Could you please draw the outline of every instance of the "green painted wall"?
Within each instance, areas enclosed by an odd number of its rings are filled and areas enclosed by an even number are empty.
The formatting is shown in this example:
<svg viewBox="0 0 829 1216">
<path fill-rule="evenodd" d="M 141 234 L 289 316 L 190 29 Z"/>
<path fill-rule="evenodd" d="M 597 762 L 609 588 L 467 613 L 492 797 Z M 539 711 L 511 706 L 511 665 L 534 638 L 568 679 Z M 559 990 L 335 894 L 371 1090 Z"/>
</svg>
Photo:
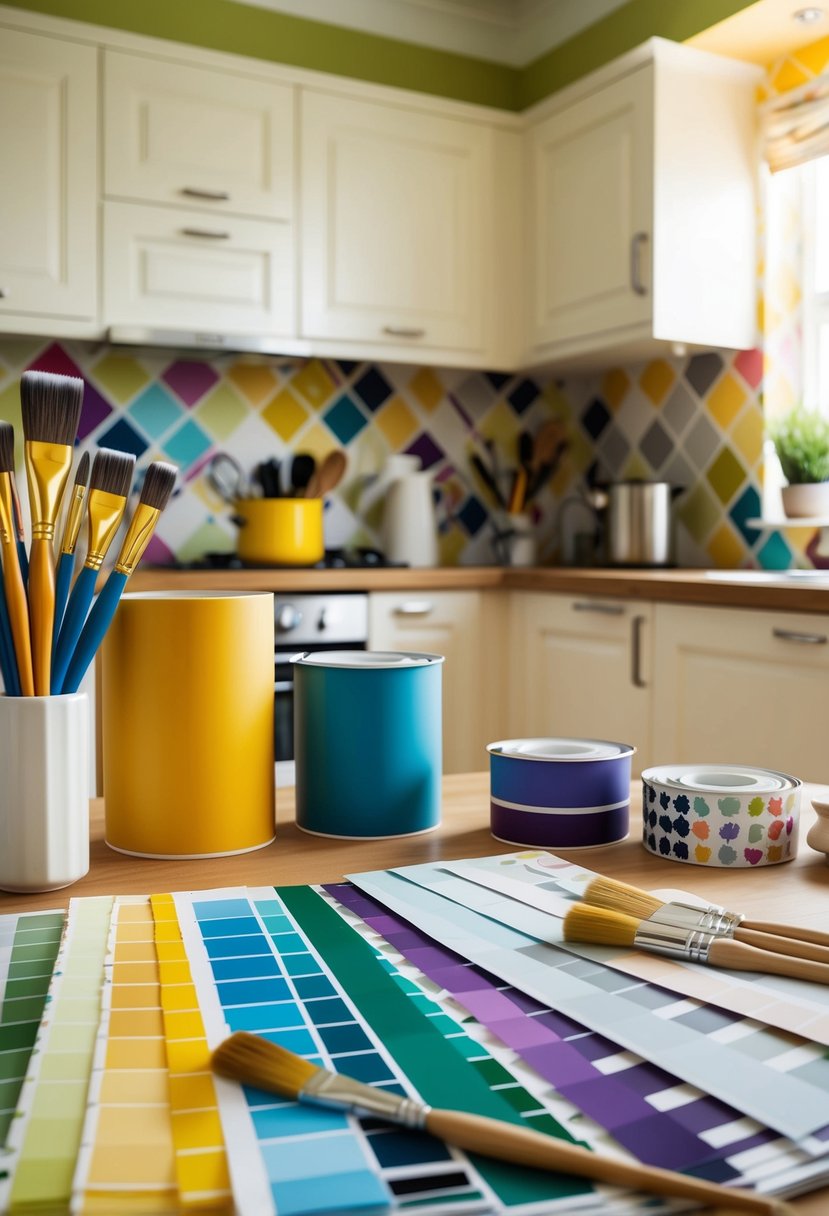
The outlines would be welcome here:
<svg viewBox="0 0 829 1216">
<path fill-rule="evenodd" d="M 8 0 L 15 7 L 192 45 L 508 110 L 521 110 L 654 35 L 681 41 L 746 7 L 750 0 L 632 0 L 571 39 L 538 58 L 522 70 L 458 54 L 441 51 L 224 0 L 41 0 Z"/>
</svg>

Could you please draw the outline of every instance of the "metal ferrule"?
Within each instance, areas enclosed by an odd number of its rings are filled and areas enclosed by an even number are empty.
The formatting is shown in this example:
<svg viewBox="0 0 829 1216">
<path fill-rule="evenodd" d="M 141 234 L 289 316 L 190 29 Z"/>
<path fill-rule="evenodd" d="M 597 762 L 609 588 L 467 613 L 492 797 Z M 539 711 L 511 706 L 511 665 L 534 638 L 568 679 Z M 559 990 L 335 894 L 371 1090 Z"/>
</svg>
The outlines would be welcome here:
<svg viewBox="0 0 829 1216">
<path fill-rule="evenodd" d="M 73 448 L 67 445 L 28 440 L 24 446 L 25 462 L 29 488 L 30 508 L 32 523 L 32 539 L 53 540 L 55 531 L 55 524 L 66 483 L 71 469 Z"/>
<path fill-rule="evenodd" d="M 15 474 L 12 471 L 9 475 L 13 500 L 14 518 L 17 539 L 21 541 L 25 541 L 25 531 L 22 511 Z"/>
<path fill-rule="evenodd" d="M 122 574 L 131 575 L 142 556 L 149 542 L 161 512 L 145 503 L 139 502 L 131 520 L 114 569 Z"/>
<path fill-rule="evenodd" d="M 426 1118 L 431 1108 L 426 1105 L 320 1068 L 299 1093 L 300 1098 L 323 1106 L 348 1109 L 360 1114 L 373 1114 L 408 1127 L 420 1129 L 425 1128 Z"/>
<path fill-rule="evenodd" d="M 696 929 L 645 921 L 640 924 L 634 938 L 634 946 L 671 957 L 688 959 L 692 961 L 707 962 L 711 944 L 718 939 L 713 935 Z"/>
<path fill-rule="evenodd" d="M 94 570 L 99 570 L 108 549 L 121 523 L 126 507 L 127 497 L 93 488 L 89 493 L 87 510 L 88 514 L 89 538 L 87 556 L 84 563 L 85 567 Z"/>
<path fill-rule="evenodd" d="M 7 545 L 13 542 L 14 536 L 13 493 L 11 487 L 11 479 L 9 471 L 0 473 L 0 543 Z"/>
<path fill-rule="evenodd" d="M 82 484 L 76 484 L 71 495 L 65 522 L 61 552 L 67 554 L 74 554 L 83 518 L 84 504 L 86 493 L 86 487 Z"/>
<path fill-rule="evenodd" d="M 731 914 L 714 906 L 703 908 L 678 901 L 664 904 L 647 918 L 647 923 L 673 925 L 687 929 L 697 929 L 721 937 L 732 937 L 739 921 Z"/>
</svg>

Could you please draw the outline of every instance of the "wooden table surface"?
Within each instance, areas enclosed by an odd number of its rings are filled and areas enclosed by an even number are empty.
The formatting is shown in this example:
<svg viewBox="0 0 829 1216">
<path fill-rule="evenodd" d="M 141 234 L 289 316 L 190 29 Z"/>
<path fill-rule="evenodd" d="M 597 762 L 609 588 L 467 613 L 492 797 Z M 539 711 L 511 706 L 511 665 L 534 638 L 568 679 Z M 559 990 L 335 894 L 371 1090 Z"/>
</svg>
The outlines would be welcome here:
<svg viewBox="0 0 829 1216">
<path fill-rule="evenodd" d="M 239 885 L 284 885 L 335 881 L 347 873 L 443 859 L 457 859 L 511 851 L 489 834 L 488 773 L 444 777 L 443 824 L 432 834 L 410 838 L 348 843 L 305 835 L 294 824 L 294 789 L 279 789 L 277 796 L 277 837 L 271 845 L 256 852 L 209 861 L 158 861 L 130 858 L 110 850 L 105 843 L 103 800 L 93 800 L 91 866 L 86 878 L 61 891 L 30 896 L 0 895 L 0 913 L 66 906 L 70 897 L 100 894 L 151 893 Z M 829 931 L 829 870 L 824 855 L 811 850 L 804 841 L 814 816 L 810 803 L 811 797 L 829 798 L 829 787 L 804 786 L 798 856 L 793 862 L 751 871 L 711 869 L 659 860 L 641 848 L 639 829 L 641 790 L 638 781 L 633 788 L 631 813 L 632 829 L 628 840 L 606 848 L 568 851 L 567 857 L 592 869 L 645 888 L 675 887 L 692 891 L 713 901 L 766 920 L 784 920 Z M 799 1216 L 827 1216 L 829 1209 L 828 1188 L 794 1202 Z"/>
</svg>

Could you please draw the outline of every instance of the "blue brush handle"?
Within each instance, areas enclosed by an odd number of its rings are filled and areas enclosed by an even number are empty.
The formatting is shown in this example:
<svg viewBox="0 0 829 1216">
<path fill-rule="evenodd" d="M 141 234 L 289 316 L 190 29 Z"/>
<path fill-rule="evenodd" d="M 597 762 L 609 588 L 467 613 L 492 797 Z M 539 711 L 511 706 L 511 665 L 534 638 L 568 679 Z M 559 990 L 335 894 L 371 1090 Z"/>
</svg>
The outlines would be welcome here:
<svg viewBox="0 0 829 1216">
<path fill-rule="evenodd" d="M 117 571 L 112 570 L 87 619 L 63 682 L 63 693 L 75 693 L 102 642 L 115 613 L 128 576 Z"/>
<path fill-rule="evenodd" d="M 51 674 L 51 694 L 55 695 L 64 692 L 63 683 L 94 596 L 98 572 L 84 565 L 76 579 L 70 595 L 55 651 Z"/>
<path fill-rule="evenodd" d="M 3 583 L 0 579 L 0 667 L 2 674 L 4 689 L 8 695 L 19 696 L 21 692 L 15 652 L 7 603 Z"/>
<path fill-rule="evenodd" d="M 20 567 L 24 586 L 27 587 L 28 583 L 29 564 L 27 551 L 24 540 L 18 540 L 16 541 Z"/>
<path fill-rule="evenodd" d="M 75 563 L 75 553 L 65 553 L 60 554 L 56 575 L 55 605 L 53 634 L 52 657 L 53 669 L 57 650 L 58 639 L 69 595 Z"/>
</svg>

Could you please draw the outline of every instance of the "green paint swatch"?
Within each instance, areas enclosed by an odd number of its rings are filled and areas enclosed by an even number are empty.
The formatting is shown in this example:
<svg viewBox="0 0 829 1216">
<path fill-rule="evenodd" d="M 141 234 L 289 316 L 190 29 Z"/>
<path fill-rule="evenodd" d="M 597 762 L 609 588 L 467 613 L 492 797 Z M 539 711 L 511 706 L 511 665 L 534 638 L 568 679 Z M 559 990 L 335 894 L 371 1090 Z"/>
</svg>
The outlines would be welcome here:
<svg viewBox="0 0 829 1216">
<path fill-rule="evenodd" d="M 400 986 L 378 960 L 370 944 L 363 939 L 310 887 L 276 888 L 278 894 L 366 1022 L 383 1043 L 426 1102 L 435 1107 L 461 1110 L 521 1126 L 527 1124 L 511 1104 L 490 1088 L 486 1079 L 454 1046 L 456 1039 L 445 1039 L 403 989 L 406 985 L 422 996 L 410 980 L 402 978 Z M 515 1167 L 486 1158 L 472 1157 L 476 1168 L 505 1206 L 556 1201 L 590 1193 L 591 1184 L 568 1176 Z M 484 1049 L 477 1044 L 478 1055 L 484 1055 Z M 569 1139 L 560 1127 L 559 1137 Z"/>
</svg>

